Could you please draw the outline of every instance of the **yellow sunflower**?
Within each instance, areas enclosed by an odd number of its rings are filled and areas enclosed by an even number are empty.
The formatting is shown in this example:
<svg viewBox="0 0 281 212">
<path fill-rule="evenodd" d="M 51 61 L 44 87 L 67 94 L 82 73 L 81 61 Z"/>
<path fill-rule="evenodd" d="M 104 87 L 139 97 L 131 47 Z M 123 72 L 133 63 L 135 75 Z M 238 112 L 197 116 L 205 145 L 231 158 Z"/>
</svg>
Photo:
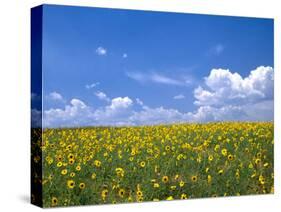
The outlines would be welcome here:
<svg viewBox="0 0 281 212">
<path fill-rule="evenodd" d="M 85 183 L 80 183 L 79 186 L 79 188 L 83 190 L 85 187 Z"/>
<path fill-rule="evenodd" d="M 195 183 L 196 181 L 197 183 L 198 177 L 195 175 L 191 177 L 191 181 Z"/>
<path fill-rule="evenodd" d="M 58 203 L 58 199 L 56 197 L 52 197 L 51 204 L 52 206 L 56 206 Z"/>
<path fill-rule="evenodd" d="M 167 176 L 163 176 L 162 178 L 162 182 L 167 183 L 168 183 L 169 179 L 169 177 Z"/>
<path fill-rule="evenodd" d="M 75 182 L 72 180 L 68 180 L 67 183 L 68 188 L 73 189 L 75 185 Z"/>
</svg>

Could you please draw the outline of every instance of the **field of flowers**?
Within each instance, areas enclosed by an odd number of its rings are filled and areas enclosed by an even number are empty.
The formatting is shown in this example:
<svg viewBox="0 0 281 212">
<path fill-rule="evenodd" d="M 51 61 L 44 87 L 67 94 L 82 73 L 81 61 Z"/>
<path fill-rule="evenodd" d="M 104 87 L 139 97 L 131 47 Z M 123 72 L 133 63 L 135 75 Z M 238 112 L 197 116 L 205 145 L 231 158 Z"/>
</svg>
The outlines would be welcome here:
<svg viewBox="0 0 281 212">
<path fill-rule="evenodd" d="M 272 122 L 249 123 L 245 122 L 227 122 L 225 123 L 186 124 L 128 127 L 101 127 L 62 129 L 47 129 L 43 131 L 42 157 L 43 171 L 42 175 L 43 197 L 43 207 L 94 204 L 136 202 L 211 197 L 274 193 L 273 183 L 274 179 L 273 172 L 273 132 L 274 127 Z"/>
</svg>

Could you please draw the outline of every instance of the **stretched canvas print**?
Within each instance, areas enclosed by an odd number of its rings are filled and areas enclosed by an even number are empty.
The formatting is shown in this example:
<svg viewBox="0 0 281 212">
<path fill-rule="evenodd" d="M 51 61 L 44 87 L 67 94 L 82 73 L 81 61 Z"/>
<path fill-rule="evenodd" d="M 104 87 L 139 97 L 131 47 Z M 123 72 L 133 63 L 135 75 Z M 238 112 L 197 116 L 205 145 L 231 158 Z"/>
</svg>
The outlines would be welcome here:
<svg viewBox="0 0 281 212">
<path fill-rule="evenodd" d="M 130 10 L 64 6 L 44 5 L 31 9 L 31 48 L 32 52 L 31 71 L 31 167 L 31 187 L 32 203 L 41 207 L 49 207 L 153 201 L 263 194 L 272 194 L 274 190 L 274 163 L 273 159 L 274 133 L 274 88 L 273 33 L 274 21 L 270 19 Z"/>
</svg>

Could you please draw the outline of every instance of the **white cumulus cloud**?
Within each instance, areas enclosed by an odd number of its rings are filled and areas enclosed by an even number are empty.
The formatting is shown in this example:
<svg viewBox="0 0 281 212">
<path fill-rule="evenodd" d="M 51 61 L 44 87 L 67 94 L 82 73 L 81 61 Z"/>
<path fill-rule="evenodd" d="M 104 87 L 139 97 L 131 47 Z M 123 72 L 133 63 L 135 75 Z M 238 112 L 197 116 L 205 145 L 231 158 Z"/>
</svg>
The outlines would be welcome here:
<svg viewBox="0 0 281 212">
<path fill-rule="evenodd" d="M 118 97 L 111 100 L 111 105 L 108 107 L 114 110 L 120 108 L 127 108 L 132 105 L 133 101 L 128 97 Z"/>
<path fill-rule="evenodd" d="M 96 50 L 96 53 L 101 56 L 105 56 L 107 53 L 107 49 L 105 49 L 105 48 L 100 46 L 100 48 L 99 46 Z"/>
<path fill-rule="evenodd" d="M 109 102 L 110 100 L 105 93 L 101 91 L 98 91 L 94 93 L 96 97 L 97 96 L 100 100 L 103 100 Z"/>
<path fill-rule="evenodd" d="M 44 111 L 43 118 L 43 126 L 48 128 L 49 127 L 75 127 L 79 126 L 114 125 L 132 125 L 128 118 L 132 115 L 132 109 L 133 101 L 128 97 L 116 97 L 111 100 L 109 105 L 100 108 L 94 109 L 93 107 L 89 106 L 81 100 L 77 99 L 72 99 L 63 109 L 59 108 L 52 108 Z M 34 113 L 34 117 L 38 117 L 38 115 Z"/>
<path fill-rule="evenodd" d="M 59 93 L 55 91 L 50 93 L 47 95 L 47 98 L 55 101 L 63 101 L 64 100 L 62 95 Z"/>
<path fill-rule="evenodd" d="M 96 93 L 97 97 L 107 102 L 107 104 L 99 108 L 93 108 L 81 100 L 77 99 L 73 99 L 63 108 L 53 108 L 45 110 L 43 114 L 43 127 L 50 127 L 85 126 L 104 126 L 111 125 L 115 126 L 124 125 L 142 125 L 163 124 L 187 122 L 235 121 L 269 121 L 273 120 L 274 105 L 273 96 L 273 78 L 274 72 L 272 67 L 261 66 L 250 72 L 248 76 L 242 77 L 240 74 L 223 69 L 214 69 L 210 71 L 209 75 L 204 78 L 204 82 L 198 87 L 194 89 L 194 103 L 197 108 L 193 111 L 182 112 L 176 109 L 163 107 L 163 106 L 151 108 L 138 98 L 134 101 L 128 96 L 109 99 L 106 94 L 102 92 Z M 33 111 L 34 118 L 33 123 L 40 121 L 40 113 Z M 183 99 L 184 95 L 180 94 L 174 97 L 176 99 Z"/>
<path fill-rule="evenodd" d="M 225 120 L 239 120 L 243 121 L 247 120 L 252 121 L 268 121 L 273 120 L 273 110 L 274 112 L 273 102 L 274 72 L 272 67 L 260 66 L 250 72 L 248 76 L 244 78 L 239 73 L 234 73 L 229 70 L 221 69 L 213 69 L 205 79 L 204 88 L 200 86 L 194 90 L 194 95 L 195 99 L 194 104 L 199 106 L 199 107 L 195 115 L 196 120 L 218 121 Z"/>
<path fill-rule="evenodd" d="M 46 127 L 61 127 L 76 126 L 80 126 L 91 125 L 91 119 L 92 113 L 91 108 L 87 106 L 84 102 L 78 99 L 72 99 L 69 105 L 66 105 L 64 109 L 57 108 L 55 109 L 52 108 L 44 111 L 43 118 L 44 119 L 43 126 Z"/>
<path fill-rule="evenodd" d="M 130 125 L 134 123 L 130 123 L 128 117 L 130 117 L 132 113 L 132 109 L 133 101 L 128 97 L 117 97 L 112 99 L 110 105 L 108 105 L 102 108 L 100 108 L 94 111 L 93 116 L 96 124 L 99 125 Z"/>
<path fill-rule="evenodd" d="M 208 77 L 205 78 L 205 90 L 200 86 L 194 90 L 194 97 L 196 98 L 195 105 L 217 105 L 236 104 L 241 105 L 241 104 L 258 102 L 264 100 L 273 99 L 273 67 L 267 67 L 261 66 L 256 69 L 250 72 L 249 76 L 244 78 L 237 73 L 232 73 L 231 71 L 223 69 L 213 69 Z"/>
</svg>

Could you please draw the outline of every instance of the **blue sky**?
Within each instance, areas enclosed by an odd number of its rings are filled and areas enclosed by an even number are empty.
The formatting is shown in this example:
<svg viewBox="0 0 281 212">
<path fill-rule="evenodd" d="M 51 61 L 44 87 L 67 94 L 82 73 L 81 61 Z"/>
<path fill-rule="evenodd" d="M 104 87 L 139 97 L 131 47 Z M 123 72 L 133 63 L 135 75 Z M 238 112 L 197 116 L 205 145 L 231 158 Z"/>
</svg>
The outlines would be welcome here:
<svg viewBox="0 0 281 212">
<path fill-rule="evenodd" d="M 143 11 L 45 5 L 43 12 L 43 83 L 44 119 L 46 127 L 91 125 L 136 125 L 196 121 L 194 122 L 237 120 L 273 120 L 273 20 L 269 19 L 214 16 Z M 248 111 L 249 107 L 254 108 L 256 112 Z M 260 112 L 264 115 L 254 115 Z"/>
</svg>

